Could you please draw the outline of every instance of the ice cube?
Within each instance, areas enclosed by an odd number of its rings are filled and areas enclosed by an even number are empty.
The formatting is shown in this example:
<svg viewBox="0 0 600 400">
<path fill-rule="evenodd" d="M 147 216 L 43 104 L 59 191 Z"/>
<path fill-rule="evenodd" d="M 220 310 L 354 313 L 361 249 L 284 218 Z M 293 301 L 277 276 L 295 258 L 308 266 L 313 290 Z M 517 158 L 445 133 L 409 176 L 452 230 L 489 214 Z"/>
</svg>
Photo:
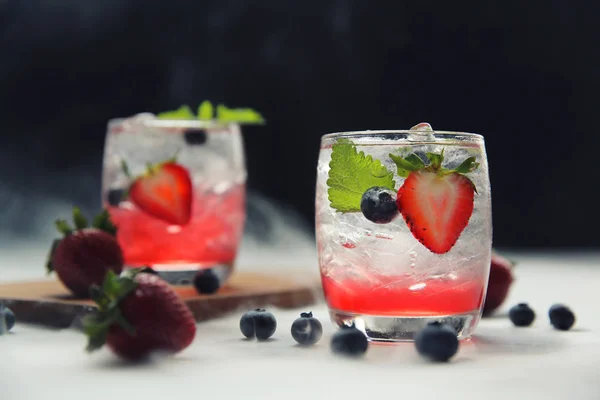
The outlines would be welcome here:
<svg viewBox="0 0 600 400">
<path fill-rule="evenodd" d="M 425 122 L 422 122 L 409 129 L 412 131 L 417 131 L 432 132 L 433 130 L 430 124 Z"/>
</svg>

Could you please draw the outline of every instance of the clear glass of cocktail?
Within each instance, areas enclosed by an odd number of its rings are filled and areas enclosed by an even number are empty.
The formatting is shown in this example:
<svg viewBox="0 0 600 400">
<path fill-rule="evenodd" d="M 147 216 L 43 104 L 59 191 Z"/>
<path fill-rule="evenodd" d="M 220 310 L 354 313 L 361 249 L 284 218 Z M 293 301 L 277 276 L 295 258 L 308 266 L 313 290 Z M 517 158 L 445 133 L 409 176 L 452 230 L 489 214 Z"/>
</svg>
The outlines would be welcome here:
<svg viewBox="0 0 600 400">
<path fill-rule="evenodd" d="M 490 186 L 484 140 L 481 135 L 467 133 L 435 131 L 425 122 L 409 130 L 344 132 L 325 135 L 322 139 L 318 168 L 316 195 L 316 233 L 323 290 L 333 321 L 341 326 L 353 324 L 364 332 L 370 340 L 395 341 L 412 340 L 415 334 L 429 322 L 438 321 L 454 326 L 459 339 L 469 338 L 479 320 L 485 296 L 491 257 L 492 231 Z"/>
<path fill-rule="evenodd" d="M 123 250 L 126 266 L 131 267 L 151 267 L 172 284 L 188 284 L 199 270 L 211 268 L 224 281 L 231 272 L 241 238 L 245 219 L 245 195 L 246 171 L 240 126 L 235 123 L 179 119 L 160 119 L 148 114 L 142 114 L 129 118 L 117 119 L 109 121 L 104 157 L 102 200 L 117 228 L 117 239 Z"/>
</svg>

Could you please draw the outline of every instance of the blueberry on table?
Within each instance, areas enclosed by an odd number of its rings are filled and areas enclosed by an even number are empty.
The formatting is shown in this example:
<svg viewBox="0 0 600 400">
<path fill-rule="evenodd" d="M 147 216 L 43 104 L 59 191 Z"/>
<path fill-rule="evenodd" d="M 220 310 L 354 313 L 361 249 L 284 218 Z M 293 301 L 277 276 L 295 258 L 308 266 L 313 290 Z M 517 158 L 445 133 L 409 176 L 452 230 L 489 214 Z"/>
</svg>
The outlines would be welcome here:
<svg viewBox="0 0 600 400">
<path fill-rule="evenodd" d="M 0 335 L 4 334 L 11 330 L 14 327 L 16 320 L 14 313 L 10 309 L 6 307 L 2 304 L 0 304 Z"/>
<path fill-rule="evenodd" d="M 535 318 L 535 312 L 525 303 L 521 303 L 512 307 L 509 311 L 509 317 L 513 324 L 518 327 L 525 327 L 530 326 L 533 322 Z"/>
<path fill-rule="evenodd" d="M 198 293 L 203 294 L 211 294 L 216 293 L 220 286 L 220 281 L 217 275 L 210 269 L 200 271 L 195 275 L 193 283 Z"/>
<path fill-rule="evenodd" d="M 207 135 L 204 129 L 197 129 L 191 128 L 193 129 L 187 129 L 184 133 L 184 138 L 185 142 L 189 145 L 203 145 L 207 140 Z"/>
<path fill-rule="evenodd" d="M 561 304 L 555 304 L 550 308 L 549 312 L 549 316 L 550 322 L 555 329 L 562 330 L 568 330 L 574 325 L 575 321 L 575 316 L 573 312 L 566 306 Z"/>
<path fill-rule="evenodd" d="M 322 325 L 318 319 L 314 318 L 312 312 L 307 313 L 301 313 L 300 317 L 294 321 L 291 327 L 291 333 L 293 338 L 301 345 L 312 345 L 316 343 L 321 339 L 323 332 Z"/>
<path fill-rule="evenodd" d="M 114 206 L 119 206 L 119 205 L 124 198 L 125 194 L 125 190 L 123 189 L 110 189 L 107 195 L 107 200 L 109 205 Z"/>
<path fill-rule="evenodd" d="M 431 322 L 415 335 L 415 346 L 419 354 L 433 361 L 442 362 L 447 361 L 455 355 L 458 350 L 459 344 L 456 331 L 450 325 L 437 322 Z"/>
<path fill-rule="evenodd" d="M 355 357 L 363 355 L 368 350 L 368 341 L 366 335 L 354 326 L 349 327 L 343 327 L 333 335 L 331 343 L 331 348 L 334 353 Z"/>
<path fill-rule="evenodd" d="M 373 187 L 364 192 L 361 199 L 360 207 L 363 214 L 367 219 L 375 223 L 384 224 L 391 222 L 398 214 L 398 211 L 395 192 L 385 187 Z"/>
<path fill-rule="evenodd" d="M 253 338 L 255 337 L 259 340 L 266 340 L 272 336 L 276 330 L 277 324 L 276 320 L 273 314 L 263 309 L 256 309 L 247 312 L 240 318 L 240 329 L 244 336 L 248 338 Z"/>
<path fill-rule="evenodd" d="M 15 315 L 12 310 L 6 307 L 4 308 L 6 328 L 9 332 L 14 326 L 16 322 L 16 318 Z"/>
</svg>

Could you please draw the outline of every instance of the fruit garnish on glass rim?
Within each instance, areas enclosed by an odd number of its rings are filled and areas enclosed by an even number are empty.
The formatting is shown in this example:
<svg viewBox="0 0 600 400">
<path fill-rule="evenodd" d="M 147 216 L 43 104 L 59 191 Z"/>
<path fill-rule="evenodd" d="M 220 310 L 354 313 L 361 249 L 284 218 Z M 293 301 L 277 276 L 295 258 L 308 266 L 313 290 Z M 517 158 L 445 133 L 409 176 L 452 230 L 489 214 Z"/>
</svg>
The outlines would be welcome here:
<svg viewBox="0 0 600 400">
<path fill-rule="evenodd" d="M 427 164 L 418 156 L 414 153 L 404 158 L 393 154 L 389 154 L 390 158 L 396 163 L 398 175 L 406 178 L 397 195 L 397 206 L 414 236 L 418 240 L 433 253 L 440 254 L 446 253 L 452 248 L 467 225 L 472 213 L 474 196 L 476 188 L 473 182 L 465 175 L 477 169 L 479 165 L 474 157 L 469 157 L 454 169 L 448 169 L 442 166 L 444 159 L 444 149 L 439 153 L 426 153 Z"/>
<path fill-rule="evenodd" d="M 206 100 L 200 104 L 195 114 L 188 105 L 183 105 L 175 110 L 163 112 L 157 115 L 158 119 L 173 120 L 190 120 L 215 121 L 223 123 L 258 124 L 264 124 L 265 120 L 261 114 L 250 108 L 229 108 L 222 104 L 218 104 L 215 108 L 210 101 Z"/>
<path fill-rule="evenodd" d="M 126 163 L 122 162 L 123 172 L 133 180 L 128 191 L 128 197 L 135 205 L 145 212 L 168 223 L 179 225 L 184 225 L 188 223 L 191 217 L 191 209 L 193 189 L 190 175 L 186 168 L 176 162 L 176 157 L 154 164 L 149 164 L 144 174 L 132 178 Z"/>
</svg>

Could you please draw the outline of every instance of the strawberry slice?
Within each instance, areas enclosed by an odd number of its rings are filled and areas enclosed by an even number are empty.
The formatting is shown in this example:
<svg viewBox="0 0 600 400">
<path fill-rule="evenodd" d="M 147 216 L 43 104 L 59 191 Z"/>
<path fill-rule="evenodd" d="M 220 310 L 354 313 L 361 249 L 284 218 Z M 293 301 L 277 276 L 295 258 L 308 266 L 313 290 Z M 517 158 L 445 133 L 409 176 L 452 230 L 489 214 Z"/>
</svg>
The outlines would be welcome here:
<svg viewBox="0 0 600 400">
<path fill-rule="evenodd" d="M 470 157 L 454 170 L 449 170 L 442 167 L 443 155 L 443 150 L 441 154 L 428 153 L 429 165 L 425 165 L 423 161 L 414 154 L 404 159 L 396 156 L 392 157 L 398 166 L 399 173 L 401 170 L 408 175 L 398 192 L 397 199 L 397 205 L 414 237 L 432 252 L 438 254 L 443 254 L 449 251 L 455 244 L 468 223 L 473 210 L 474 195 L 476 191 L 474 184 L 464 173 L 473 172 L 478 166 L 474 157 Z"/>
<path fill-rule="evenodd" d="M 168 161 L 150 167 L 145 174 L 135 179 L 129 190 L 129 197 L 134 204 L 145 212 L 155 217 L 171 224 L 184 225 L 188 223 L 191 217 L 192 185 L 190 176 L 186 168 L 172 161 Z"/>
</svg>

